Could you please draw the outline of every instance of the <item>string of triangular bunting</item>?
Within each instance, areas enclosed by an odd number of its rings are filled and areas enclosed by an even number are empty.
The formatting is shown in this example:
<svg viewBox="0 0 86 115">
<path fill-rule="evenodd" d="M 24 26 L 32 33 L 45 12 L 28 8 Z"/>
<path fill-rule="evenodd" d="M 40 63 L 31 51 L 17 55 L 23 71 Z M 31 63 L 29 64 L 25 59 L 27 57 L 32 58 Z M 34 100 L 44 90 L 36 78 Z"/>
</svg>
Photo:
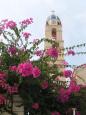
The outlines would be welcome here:
<svg viewBox="0 0 86 115">
<path fill-rule="evenodd" d="M 68 47 L 60 49 L 62 50 L 68 50 L 78 48 L 85 47 L 86 45 L 86 43 L 82 43 L 84 44 L 79 44 Z"/>
</svg>

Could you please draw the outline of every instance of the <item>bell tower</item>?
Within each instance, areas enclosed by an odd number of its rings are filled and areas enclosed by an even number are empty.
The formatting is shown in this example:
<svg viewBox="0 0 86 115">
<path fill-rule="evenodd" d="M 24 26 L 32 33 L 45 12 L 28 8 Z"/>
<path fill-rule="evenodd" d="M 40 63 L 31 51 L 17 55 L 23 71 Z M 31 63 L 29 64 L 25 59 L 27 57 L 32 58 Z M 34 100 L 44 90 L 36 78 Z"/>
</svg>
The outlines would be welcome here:
<svg viewBox="0 0 86 115">
<path fill-rule="evenodd" d="M 49 39 L 53 39 L 52 40 L 57 42 L 58 43 L 58 47 L 59 55 L 56 63 L 59 64 L 63 63 L 61 62 L 64 61 L 64 56 L 60 54 L 64 53 L 61 49 L 65 48 L 64 47 L 64 41 L 62 39 L 62 25 L 60 20 L 58 16 L 56 16 L 54 11 L 51 12 L 53 13 L 49 16 L 48 17 L 46 21 L 45 30 L 45 38 Z M 47 49 L 50 47 L 52 47 L 49 43 L 45 42 L 44 44 L 44 48 Z"/>
</svg>

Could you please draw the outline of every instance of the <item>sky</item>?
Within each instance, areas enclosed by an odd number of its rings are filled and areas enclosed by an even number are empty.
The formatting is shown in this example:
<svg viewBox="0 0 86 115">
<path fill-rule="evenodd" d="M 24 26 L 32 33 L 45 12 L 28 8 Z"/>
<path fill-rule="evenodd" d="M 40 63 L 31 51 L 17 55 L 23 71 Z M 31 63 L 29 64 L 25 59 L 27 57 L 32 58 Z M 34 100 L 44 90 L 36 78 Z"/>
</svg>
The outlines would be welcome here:
<svg viewBox="0 0 86 115">
<path fill-rule="evenodd" d="M 26 18 L 31 17 L 33 18 L 34 22 L 29 28 L 28 28 L 31 33 L 33 38 L 40 38 L 44 37 L 45 31 L 45 26 L 46 18 L 50 15 L 52 10 L 55 10 L 56 14 L 60 19 L 62 23 L 63 37 L 64 43 L 64 47 L 68 47 L 74 45 L 80 44 L 82 43 L 86 43 L 86 0 L 0 0 L 0 20 L 5 19 L 12 19 L 18 22 Z M 77 56 L 77 55 L 75 56 L 69 56 L 65 58 L 71 65 L 80 65 L 86 63 L 86 55 L 82 56 Z M 78 51 L 86 51 L 86 47 L 84 48 L 75 49 Z"/>
</svg>

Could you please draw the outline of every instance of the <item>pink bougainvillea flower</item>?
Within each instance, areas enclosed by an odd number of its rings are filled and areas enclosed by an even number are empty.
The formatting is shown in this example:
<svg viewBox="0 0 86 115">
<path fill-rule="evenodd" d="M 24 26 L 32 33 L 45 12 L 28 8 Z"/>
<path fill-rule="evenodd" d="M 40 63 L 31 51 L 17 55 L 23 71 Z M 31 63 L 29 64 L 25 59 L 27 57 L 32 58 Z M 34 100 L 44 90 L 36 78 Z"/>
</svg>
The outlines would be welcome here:
<svg viewBox="0 0 86 115">
<path fill-rule="evenodd" d="M 7 28 L 14 29 L 16 27 L 16 23 L 13 21 L 8 21 L 6 24 L 6 28 L 9 29 Z"/>
<path fill-rule="evenodd" d="M 2 105 L 6 104 L 6 99 L 4 95 L 0 94 L 0 105 Z"/>
<path fill-rule="evenodd" d="M 64 65 L 68 65 L 68 61 L 67 63 L 64 59 L 64 61 L 62 61 L 63 66 Z"/>
<path fill-rule="evenodd" d="M 47 89 L 49 85 L 47 81 L 45 81 L 41 83 L 42 90 L 43 89 Z"/>
<path fill-rule="evenodd" d="M 59 100 L 63 103 L 67 102 L 69 99 L 71 92 L 72 91 L 69 91 L 63 88 L 60 88 L 59 93 Z"/>
<path fill-rule="evenodd" d="M 4 79 L 6 76 L 6 74 L 2 71 L 0 71 L 0 79 Z"/>
<path fill-rule="evenodd" d="M 79 111 L 76 111 L 76 115 L 81 115 Z"/>
<path fill-rule="evenodd" d="M 33 23 L 33 18 L 30 18 L 31 23 Z"/>
<path fill-rule="evenodd" d="M 67 54 L 68 52 L 68 55 L 75 55 L 75 52 L 72 50 L 68 50 Z"/>
<path fill-rule="evenodd" d="M 33 77 L 34 78 L 35 78 L 39 77 L 41 73 L 40 69 L 36 66 L 35 66 L 32 71 Z"/>
<path fill-rule="evenodd" d="M 58 112 L 55 111 L 50 114 L 52 115 L 62 115 Z"/>
<path fill-rule="evenodd" d="M 16 71 L 17 69 L 18 68 L 14 65 L 15 66 L 11 66 L 10 65 L 9 70 L 13 71 Z"/>
<path fill-rule="evenodd" d="M 59 100 L 63 103 L 67 102 L 69 99 L 71 94 L 74 93 L 81 91 L 80 90 L 80 86 L 78 85 L 73 81 L 71 81 L 69 88 L 66 89 L 62 88 L 59 90 Z"/>
<path fill-rule="evenodd" d="M 31 18 L 27 19 L 26 19 L 19 23 L 23 26 L 28 26 L 28 25 L 33 23 L 33 19 Z"/>
<path fill-rule="evenodd" d="M 4 30 L 5 28 L 5 26 L 4 25 L 0 25 L 0 32 Z"/>
<path fill-rule="evenodd" d="M 33 103 L 32 106 L 33 109 L 38 110 L 39 108 L 39 103 Z"/>
<path fill-rule="evenodd" d="M 27 62 L 19 64 L 17 69 L 18 73 L 20 73 L 23 77 L 27 77 L 31 75 L 33 70 L 33 66 L 30 62 Z"/>
<path fill-rule="evenodd" d="M 35 50 L 35 55 L 42 57 L 44 52 L 41 50 L 37 50 L 36 52 Z"/>
<path fill-rule="evenodd" d="M 5 90 L 10 94 L 13 94 L 18 93 L 18 84 L 14 84 L 14 86 L 9 86 L 11 85 L 7 84 L 5 80 L 0 80 L 0 87 L 1 87 Z"/>
<path fill-rule="evenodd" d="M 17 50 L 16 51 L 16 47 L 12 46 L 10 47 L 9 47 L 8 51 L 11 55 L 15 55 Z"/>
<path fill-rule="evenodd" d="M 52 57 L 53 58 L 57 58 L 58 56 L 58 52 L 56 48 L 49 48 L 48 50 L 47 48 L 46 54 Z"/>
<path fill-rule="evenodd" d="M 0 79 L 0 87 L 1 87 L 6 90 L 7 90 L 8 86 L 8 83 L 7 85 L 6 80 L 2 79 Z"/>
<path fill-rule="evenodd" d="M 33 44 L 37 44 L 39 41 L 39 39 L 34 39 L 33 42 Z"/>
<path fill-rule="evenodd" d="M 24 39 L 30 38 L 28 37 L 32 35 L 31 34 L 27 32 L 25 32 L 21 33 L 24 35 L 22 36 L 26 38 Z"/>
<path fill-rule="evenodd" d="M 7 91 L 9 94 L 13 94 L 18 93 L 18 85 L 14 84 L 14 86 L 12 86 L 8 85 L 7 90 Z"/>
<path fill-rule="evenodd" d="M 79 92 L 80 90 L 80 86 L 75 83 L 75 81 L 71 81 L 70 83 L 69 90 L 71 90 L 71 92 Z"/>
<path fill-rule="evenodd" d="M 72 71 L 70 70 L 64 70 L 63 72 L 63 76 L 67 77 L 71 77 L 72 75 Z"/>
<path fill-rule="evenodd" d="M 33 23 L 33 18 L 28 18 L 30 19 L 26 19 L 27 26 L 28 25 Z"/>
<path fill-rule="evenodd" d="M 8 19 L 4 19 L 0 21 L 3 22 L 5 23 L 8 22 Z"/>
<path fill-rule="evenodd" d="M 3 19 L 2 21 L 1 19 L 0 31 L 6 30 L 5 29 L 6 27 L 6 23 L 8 22 L 8 19 Z"/>
</svg>

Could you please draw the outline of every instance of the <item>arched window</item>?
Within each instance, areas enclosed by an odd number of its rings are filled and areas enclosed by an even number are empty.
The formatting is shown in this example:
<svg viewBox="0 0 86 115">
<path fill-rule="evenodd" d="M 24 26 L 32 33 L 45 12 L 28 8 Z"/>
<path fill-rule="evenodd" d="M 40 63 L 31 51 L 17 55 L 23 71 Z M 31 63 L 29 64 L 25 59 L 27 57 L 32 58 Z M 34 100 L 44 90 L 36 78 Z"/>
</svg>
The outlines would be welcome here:
<svg viewBox="0 0 86 115">
<path fill-rule="evenodd" d="M 56 35 L 57 37 L 56 33 L 56 29 L 54 27 L 52 30 L 52 38 L 55 39 L 56 39 Z"/>
</svg>

